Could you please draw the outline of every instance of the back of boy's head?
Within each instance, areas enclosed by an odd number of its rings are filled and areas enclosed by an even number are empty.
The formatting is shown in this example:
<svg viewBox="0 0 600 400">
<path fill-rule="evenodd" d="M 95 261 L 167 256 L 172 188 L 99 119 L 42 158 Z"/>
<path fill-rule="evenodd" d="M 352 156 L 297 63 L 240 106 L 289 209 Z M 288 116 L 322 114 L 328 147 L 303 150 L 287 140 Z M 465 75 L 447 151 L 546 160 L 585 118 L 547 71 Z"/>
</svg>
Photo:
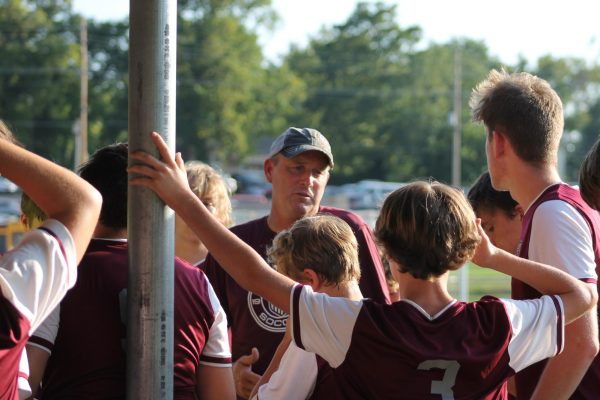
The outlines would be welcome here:
<svg viewBox="0 0 600 400">
<path fill-rule="evenodd" d="M 598 139 L 587 154 L 581 166 L 579 178 L 580 191 L 583 198 L 591 207 L 597 210 L 600 210 L 600 141 Z"/>
<path fill-rule="evenodd" d="M 275 238 L 271 247 L 268 252 L 268 257 L 280 272 L 297 281 L 301 280 L 301 275 L 304 269 L 313 269 L 326 285 L 338 285 L 360 279 L 360 268 L 358 258 L 358 247 L 355 235 L 349 225 L 341 219 L 332 215 L 320 214 L 319 215 L 303 218 L 295 222 L 290 229 L 280 232 Z"/>
<path fill-rule="evenodd" d="M 474 212 L 462 193 L 455 188 L 436 182 L 417 181 L 397 189 L 386 198 L 376 223 L 375 235 L 385 254 L 399 265 L 401 272 L 410 273 L 414 278 L 423 279 L 440 276 L 448 270 L 456 270 L 472 257 L 480 239 L 477 229 Z"/>
<path fill-rule="evenodd" d="M 22 214 L 25 216 L 27 223 L 27 228 L 31 229 L 40 224 L 47 219 L 47 215 L 39 207 L 26 193 L 22 193 L 20 205 Z"/>
<path fill-rule="evenodd" d="M 512 218 L 516 217 L 518 214 L 516 207 L 519 204 L 513 199 L 508 191 L 498 191 L 493 188 L 489 172 L 484 172 L 476 181 L 470 189 L 467 196 L 470 203 L 476 214 L 482 211 L 487 211 L 492 213 L 498 210 L 502 211 L 507 217 Z"/>
<path fill-rule="evenodd" d="M 548 82 L 536 76 L 524 72 L 509 74 L 505 71 L 492 70 L 489 74 L 487 79 L 480 83 L 473 91 L 470 101 L 473 121 L 482 121 L 489 130 L 489 135 L 493 130 L 501 132 L 507 136 L 517 155 L 523 160 L 530 163 L 539 165 L 548 164 L 556 164 L 558 148 L 564 125 L 563 107 L 559 96 L 551 87 Z"/>
<path fill-rule="evenodd" d="M 101 148 L 92 154 L 89 159 L 79 167 L 79 173 L 81 177 L 92 185 L 101 193 L 103 200 L 99 221 L 106 227 L 114 229 L 122 229 L 127 227 L 127 201 L 128 179 L 127 167 L 128 163 L 128 147 L 127 143 L 116 143 Z"/>
<path fill-rule="evenodd" d="M 215 216 L 226 226 L 230 226 L 232 222 L 231 214 L 232 210 L 229 190 L 223 178 L 218 172 L 208 165 L 199 161 L 190 161 L 185 164 L 189 186 L 196 195 L 199 198 L 204 202 L 208 202 L 215 210 Z"/>
</svg>

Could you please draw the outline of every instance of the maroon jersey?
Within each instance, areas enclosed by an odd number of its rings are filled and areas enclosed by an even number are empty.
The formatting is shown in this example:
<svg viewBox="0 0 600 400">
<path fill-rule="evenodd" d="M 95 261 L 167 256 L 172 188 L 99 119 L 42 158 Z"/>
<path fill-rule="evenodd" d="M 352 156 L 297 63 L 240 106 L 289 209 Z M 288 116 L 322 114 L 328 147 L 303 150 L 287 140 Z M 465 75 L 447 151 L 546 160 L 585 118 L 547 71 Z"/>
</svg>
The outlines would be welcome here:
<svg viewBox="0 0 600 400">
<path fill-rule="evenodd" d="M 128 261 L 128 248 L 126 240 L 110 240 L 92 239 L 79 268 L 79 276 L 75 286 L 60 304 L 59 328 L 55 339 L 37 336 L 37 331 L 29 343 L 48 348 L 51 352 L 43 381 L 43 399 L 64 399 L 125 398 L 126 356 L 125 350 Z M 220 353 L 214 345 L 209 346 L 207 342 L 211 337 L 216 311 L 212 297 L 216 298 L 202 271 L 176 258 L 174 278 L 174 384 L 175 398 L 194 399 L 196 387 L 196 367 L 201 362 L 229 364 L 231 360 L 228 348 Z M 223 318 L 220 342 L 227 345 L 226 322 Z M 208 355 L 204 350 L 209 347 L 213 353 Z"/>
<path fill-rule="evenodd" d="M 215 290 L 226 313 L 232 330 L 232 348 L 233 360 L 250 353 L 253 346 L 259 350 L 260 358 L 252 367 L 253 371 L 259 374 L 263 374 L 270 362 L 284 334 L 287 314 L 264 299 L 242 288 L 226 273 L 210 254 L 202 266 Z M 389 303 L 389 293 L 381 260 L 370 229 L 366 223 L 356 214 L 341 209 L 329 207 L 320 207 L 319 213 L 332 214 L 346 221 L 352 229 L 357 239 L 361 271 L 360 288 L 364 297 L 370 298 L 379 303 Z M 276 235 L 269 227 L 266 216 L 234 227 L 230 230 L 251 247 L 267 261 L 266 253 Z"/>
<path fill-rule="evenodd" d="M 598 213 L 590 207 L 581 197 L 579 190 L 564 184 L 556 184 L 546 189 L 534 202 L 528 209 L 523 218 L 521 237 L 519 246 L 518 255 L 524 258 L 531 258 L 529 250 L 534 216 L 537 210 L 543 203 L 554 200 L 565 202 L 574 208 L 583 218 L 591 233 L 596 270 L 595 276 L 581 272 L 566 271 L 572 273 L 583 281 L 597 284 L 597 276 L 600 271 L 600 246 L 598 246 L 600 238 L 600 219 Z M 600 395 L 600 355 L 595 358 L 581 382 L 570 399 L 597 399 Z M 518 373 L 515 379 L 519 399 L 530 399 L 547 361 L 543 360 Z M 542 295 L 534 289 L 519 280 L 512 278 L 512 298 L 517 299 L 534 299 Z M 552 265 L 556 265 L 544 259 L 543 261 Z M 553 243 L 547 244 L 554 247 Z"/>
<path fill-rule="evenodd" d="M 318 354 L 330 364 L 324 366 L 327 372 L 318 376 L 327 384 L 327 388 L 316 387 L 312 399 L 417 399 L 421 400 L 458 399 L 507 399 L 506 380 L 517 371 L 534 362 L 562 351 L 563 320 L 562 302 L 558 296 L 545 296 L 541 299 L 526 301 L 502 300 L 485 296 L 481 301 L 470 303 L 454 301 L 435 315 L 429 315 L 414 302 L 403 300 L 390 305 L 377 304 L 369 300 L 357 301 L 314 293 L 308 286 L 296 285 L 293 290 L 291 305 L 292 337 L 297 346 Z"/>
</svg>

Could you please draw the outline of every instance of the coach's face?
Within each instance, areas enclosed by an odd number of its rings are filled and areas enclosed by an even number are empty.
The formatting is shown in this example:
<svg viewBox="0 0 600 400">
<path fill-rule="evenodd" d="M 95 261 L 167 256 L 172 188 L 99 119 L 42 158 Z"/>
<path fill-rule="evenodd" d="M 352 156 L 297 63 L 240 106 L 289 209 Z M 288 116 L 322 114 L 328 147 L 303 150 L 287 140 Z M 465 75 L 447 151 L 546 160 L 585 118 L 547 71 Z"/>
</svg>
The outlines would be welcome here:
<svg viewBox="0 0 600 400">
<path fill-rule="evenodd" d="M 265 161 L 265 177 L 272 185 L 272 213 L 276 213 L 280 217 L 293 222 L 305 216 L 316 214 L 318 210 L 329 176 L 329 168 L 327 156 L 317 151 L 307 151 L 292 158 L 287 158 L 280 154 Z"/>
</svg>

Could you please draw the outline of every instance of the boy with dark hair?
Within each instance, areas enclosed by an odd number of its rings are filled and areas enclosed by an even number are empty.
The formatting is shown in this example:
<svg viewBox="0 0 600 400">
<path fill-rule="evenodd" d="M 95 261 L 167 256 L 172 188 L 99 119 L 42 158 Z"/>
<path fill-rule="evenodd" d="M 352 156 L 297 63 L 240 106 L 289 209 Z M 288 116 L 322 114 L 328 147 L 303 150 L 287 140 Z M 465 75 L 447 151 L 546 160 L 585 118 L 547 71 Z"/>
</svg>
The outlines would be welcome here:
<svg viewBox="0 0 600 400">
<path fill-rule="evenodd" d="M 47 320 L 31 339 L 30 343 L 43 347 L 50 354 L 43 378 L 43 399 L 84 398 L 124 398 L 126 382 L 126 350 L 124 346 L 126 335 L 126 311 L 128 271 L 127 214 L 127 180 L 128 147 L 126 143 L 119 143 L 100 148 L 80 168 L 80 175 L 102 193 L 105 200 L 94 235 L 80 266 L 80 274 L 74 287 L 67 295 L 53 315 L 54 319 Z M 212 288 L 202 271 L 176 258 L 174 274 L 174 399 L 216 398 L 233 398 L 234 394 L 226 319 Z M 32 382 L 32 387 L 37 387 L 36 382 Z"/>
<path fill-rule="evenodd" d="M 596 210 L 600 210 L 600 140 L 597 140 L 587 154 L 582 163 L 580 170 L 579 182 L 581 194 L 583 198 L 590 206 Z"/>
<path fill-rule="evenodd" d="M 273 270 L 256 252 L 216 221 L 188 187 L 180 153 L 171 159 L 167 145 L 157 133 L 151 135 L 163 162 L 144 152 L 131 153 L 131 157 L 139 163 L 128 168 L 135 176 L 130 182 L 153 190 L 188 223 L 231 276 L 243 287 L 266 298 L 273 304 L 290 314 L 292 340 L 297 346 L 320 355 L 333 367 L 331 378 L 336 384 L 338 398 L 443 398 L 501 399 L 506 397 L 506 379 L 513 373 L 537 361 L 561 352 L 564 323 L 571 322 L 590 309 L 598 299 L 595 288 L 580 282 L 557 269 L 516 257 L 494 247 L 476 223 L 474 213 L 461 192 L 438 183 L 417 182 L 400 188 L 386 198 L 376 225 L 376 236 L 383 246 L 402 294 L 402 300 L 390 305 L 378 304 L 368 299 L 356 301 L 313 292 L 310 287 L 299 284 Z M 473 256 L 476 263 L 510 274 L 551 295 L 527 302 L 486 298 L 474 303 L 463 303 L 452 298 L 447 289 L 448 271 L 458 269 Z M 332 252 L 337 247 L 331 242 Z"/>
<path fill-rule="evenodd" d="M 591 286 L 596 287 L 600 256 L 600 217 L 582 199 L 579 190 L 562 182 L 557 169 L 558 148 L 563 129 L 563 110 L 560 98 L 545 80 L 524 72 L 511 74 L 492 70 L 487 78 L 474 89 L 470 103 L 474 120 L 484 123 L 486 134 L 486 155 L 492 184 L 495 189 L 509 192 L 513 199 L 525 209 L 518 252 L 519 256 L 557 267 Z M 598 317 L 595 309 L 567 327 L 565 350 L 560 356 L 535 365 L 516 375 L 517 395 L 519 399 L 528 399 L 533 395 L 543 399 L 556 398 L 597 399 L 600 377 Z M 539 297 L 540 293 L 518 279 L 512 279 L 512 298 L 517 299 L 531 299 Z"/>
<path fill-rule="evenodd" d="M 494 245 L 504 250 L 514 254 L 517 250 L 521 231 L 521 221 L 523 214 L 523 209 L 510 195 L 508 191 L 498 191 L 493 188 L 489 173 L 485 172 L 480 176 L 469 190 L 467 197 L 473 208 L 477 217 L 481 219 L 481 223 L 482 227 Z"/>
<path fill-rule="evenodd" d="M 19 395 L 18 382 L 20 360 L 24 360 L 24 347 L 31 333 L 37 328 L 75 282 L 77 272 L 76 267 L 88 244 L 100 211 L 101 197 L 94 188 L 71 172 L 14 144 L 13 135 L 0 120 L 0 174 L 11 180 L 33 199 L 48 216 L 48 220 L 40 227 L 25 234 L 17 246 L 0 258 L 0 372 L 0 396 L 4 399 L 17 399 Z"/>
</svg>

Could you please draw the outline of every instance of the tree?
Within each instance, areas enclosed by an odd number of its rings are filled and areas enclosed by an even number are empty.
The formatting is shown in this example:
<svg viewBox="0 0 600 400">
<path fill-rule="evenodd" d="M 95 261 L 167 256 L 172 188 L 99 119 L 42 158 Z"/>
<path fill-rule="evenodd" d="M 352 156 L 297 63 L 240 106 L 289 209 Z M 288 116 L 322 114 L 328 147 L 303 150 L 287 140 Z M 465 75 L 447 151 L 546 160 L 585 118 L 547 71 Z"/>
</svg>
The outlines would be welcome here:
<svg viewBox="0 0 600 400">
<path fill-rule="evenodd" d="M 39 1 L 17 0 L 1 0 L 0 8 L 0 118 L 4 118 L 22 141 L 32 150 L 65 165 L 72 166 L 73 142 L 72 126 L 79 114 L 79 48 L 78 43 L 79 21 L 77 16 L 72 13 L 70 1 L 48 0 Z"/>
<path fill-rule="evenodd" d="M 307 83 L 308 95 L 304 105 L 304 119 L 313 123 L 331 139 L 337 161 L 333 180 L 340 182 L 364 178 L 386 178 L 388 174 L 385 169 L 387 152 L 383 138 L 391 134 L 390 127 L 391 116 L 394 112 L 393 105 L 402 94 L 402 89 L 406 86 L 411 52 L 420 37 L 420 29 L 413 27 L 403 30 L 395 23 L 396 7 L 392 5 L 359 3 L 353 13 L 345 23 L 322 31 L 317 38 L 312 39 L 307 49 L 293 49 L 287 59 L 288 66 Z"/>
</svg>

